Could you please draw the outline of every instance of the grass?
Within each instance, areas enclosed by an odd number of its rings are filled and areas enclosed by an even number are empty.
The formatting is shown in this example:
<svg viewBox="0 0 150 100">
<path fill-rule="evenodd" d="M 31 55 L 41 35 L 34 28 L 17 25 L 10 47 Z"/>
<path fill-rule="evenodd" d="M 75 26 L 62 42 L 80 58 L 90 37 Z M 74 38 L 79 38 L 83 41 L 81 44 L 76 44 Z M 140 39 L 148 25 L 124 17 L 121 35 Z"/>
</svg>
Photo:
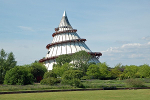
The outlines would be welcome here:
<svg viewBox="0 0 150 100">
<path fill-rule="evenodd" d="M 71 86 L 67 85 L 63 85 L 59 84 L 54 86 L 46 85 L 35 84 L 31 85 L 0 85 L 0 92 L 3 91 L 24 91 L 29 90 L 27 91 L 32 90 L 44 90 L 59 89 L 75 89 L 76 87 Z M 114 88 L 112 87 L 119 88 L 124 88 L 128 87 L 125 82 L 125 80 L 82 80 L 82 82 L 86 89 L 87 88 L 100 88 L 109 87 Z M 150 87 L 150 78 L 147 78 L 143 79 L 138 79 L 144 82 L 144 86 L 149 87 Z"/>
<path fill-rule="evenodd" d="M 86 88 L 96 88 L 111 87 L 121 88 L 125 88 L 134 87 L 132 86 L 127 85 L 127 84 L 126 80 L 129 80 L 127 79 L 125 80 L 85 80 L 87 81 L 83 80 L 82 82 Z M 143 79 L 140 78 L 136 79 L 131 79 L 134 80 L 136 83 L 138 79 L 140 83 L 140 81 L 141 81 L 143 85 L 142 88 L 143 86 L 146 87 L 150 87 L 150 78 L 141 78 Z"/>
<path fill-rule="evenodd" d="M 120 88 L 121 87 L 125 87 L 125 85 L 124 80 L 89 80 L 85 81 L 82 81 L 85 87 L 88 88 L 97 88 L 110 87 L 115 87 Z"/>
<path fill-rule="evenodd" d="M 149 89 L 144 89 L 140 90 L 141 89 L 137 90 L 108 90 L 86 91 L 74 91 L 70 92 L 72 91 L 66 92 L 54 92 L 38 93 L 31 93 L 15 94 L 6 94 L 0 95 L 0 99 L 3 100 L 148 100 L 149 97 L 150 99 L 150 94 Z"/>
<path fill-rule="evenodd" d="M 75 87 L 67 85 L 59 85 L 55 86 L 45 85 L 36 84 L 32 85 L 0 85 L 0 92 L 9 91 L 24 91 L 29 90 L 27 91 L 32 90 L 43 90 L 58 89 L 74 89 Z"/>
</svg>

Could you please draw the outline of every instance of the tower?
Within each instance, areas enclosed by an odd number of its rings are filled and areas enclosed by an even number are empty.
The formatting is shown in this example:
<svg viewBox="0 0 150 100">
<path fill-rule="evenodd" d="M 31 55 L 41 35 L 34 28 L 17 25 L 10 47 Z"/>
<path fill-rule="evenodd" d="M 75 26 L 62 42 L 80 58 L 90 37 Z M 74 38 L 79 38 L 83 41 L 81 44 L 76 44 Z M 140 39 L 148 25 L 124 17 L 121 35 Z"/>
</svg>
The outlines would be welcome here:
<svg viewBox="0 0 150 100">
<path fill-rule="evenodd" d="M 70 54 L 70 55 L 76 52 L 83 50 L 87 52 L 91 55 L 92 55 L 92 59 L 88 62 L 92 62 L 99 63 L 100 61 L 98 60 L 101 55 L 102 57 L 102 53 L 98 52 L 92 52 L 85 43 L 86 39 L 84 39 L 80 38 L 78 34 L 77 33 L 76 34 L 77 30 L 72 28 L 71 24 L 70 24 L 68 19 L 67 16 L 66 12 L 64 10 L 64 13 L 59 25 L 56 29 L 55 27 L 55 33 L 52 34 L 53 38 L 53 39 L 52 43 L 48 44 L 46 47 L 48 50 L 48 52 L 45 58 L 39 60 L 39 62 L 44 62 L 46 67 L 49 69 L 47 70 L 52 70 L 53 68 L 53 64 L 56 63 L 55 59 L 60 55 L 66 54 Z"/>
</svg>

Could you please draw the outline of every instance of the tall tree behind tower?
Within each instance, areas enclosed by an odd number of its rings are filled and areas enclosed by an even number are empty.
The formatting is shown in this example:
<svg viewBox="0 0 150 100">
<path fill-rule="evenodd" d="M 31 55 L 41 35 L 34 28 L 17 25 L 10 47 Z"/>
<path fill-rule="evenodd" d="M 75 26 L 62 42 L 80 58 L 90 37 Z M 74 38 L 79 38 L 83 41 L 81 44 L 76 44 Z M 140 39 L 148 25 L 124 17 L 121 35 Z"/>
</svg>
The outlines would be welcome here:
<svg viewBox="0 0 150 100">
<path fill-rule="evenodd" d="M 16 66 L 17 62 L 18 61 L 15 61 L 14 55 L 11 51 L 8 55 L 4 50 L 5 49 L 1 49 L 0 54 L 0 83 L 1 85 L 4 81 L 4 79 L 6 72 L 15 66 Z"/>
</svg>

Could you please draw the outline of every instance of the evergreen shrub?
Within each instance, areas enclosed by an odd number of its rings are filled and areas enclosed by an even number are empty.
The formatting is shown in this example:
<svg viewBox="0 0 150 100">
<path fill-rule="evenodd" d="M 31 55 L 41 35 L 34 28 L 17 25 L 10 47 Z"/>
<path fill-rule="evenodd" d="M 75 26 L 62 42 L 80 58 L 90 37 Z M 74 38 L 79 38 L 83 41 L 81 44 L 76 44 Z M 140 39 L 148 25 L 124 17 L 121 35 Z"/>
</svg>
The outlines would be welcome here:
<svg viewBox="0 0 150 100">
<path fill-rule="evenodd" d="M 125 82 L 126 83 L 128 87 L 145 87 L 143 82 L 141 81 L 143 80 L 135 79 L 126 79 Z"/>
<path fill-rule="evenodd" d="M 23 85 L 32 84 L 33 82 L 33 76 L 27 67 L 21 66 L 15 66 L 15 67 L 11 69 L 8 71 L 7 72 L 5 76 L 4 83 L 4 84 L 13 85 Z"/>
<path fill-rule="evenodd" d="M 54 85 L 60 82 L 57 78 L 51 77 L 49 77 L 40 81 L 40 84 L 45 85 Z"/>
</svg>

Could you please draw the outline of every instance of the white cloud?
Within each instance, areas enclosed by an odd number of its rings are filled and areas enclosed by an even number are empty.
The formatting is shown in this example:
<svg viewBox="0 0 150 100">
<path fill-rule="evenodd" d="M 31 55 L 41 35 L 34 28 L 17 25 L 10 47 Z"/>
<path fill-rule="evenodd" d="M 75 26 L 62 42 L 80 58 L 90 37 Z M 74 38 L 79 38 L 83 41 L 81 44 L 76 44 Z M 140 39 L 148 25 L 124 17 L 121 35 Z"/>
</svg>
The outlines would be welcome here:
<svg viewBox="0 0 150 100">
<path fill-rule="evenodd" d="M 103 56 L 102 56 L 100 60 L 103 61 L 113 64 L 113 63 L 117 64 L 115 63 L 124 63 L 124 65 L 128 64 L 129 65 L 131 64 L 140 65 L 145 63 L 150 64 L 150 42 L 143 44 L 137 43 L 123 44 L 122 46 L 118 47 L 111 47 L 106 50 L 107 51 L 102 51 Z M 101 60 L 102 59 L 104 60 Z"/>
<path fill-rule="evenodd" d="M 102 51 L 103 53 L 106 52 L 110 52 L 115 53 L 122 52 L 120 49 L 119 51 L 119 47 L 112 47 L 108 48 L 106 51 Z"/>
<path fill-rule="evenodd" d="M 142 37 L 143 40 L 150 40 L 150 36 L 146 36 L 148 37 Z"/>
<path fill-rule="evenodd" d="M 123 48 L 129 48 L 136 47 L 140 47 L 142 45 L 139 43 L 128 43 L 130 44 L 125 44 L 120 47 Z"/>
<path fill-rule="evenodd" d="M 22 26 L 18 26 L 20 29 L 30 31 L 35 31 L 30 27 Z"/>
<path fill-rule="evenodd" d="M 131 58 L 135 58 L 142 57 L 144 55 L 142 54 L 132 54 L 127 57 Z"/>
</svg>

